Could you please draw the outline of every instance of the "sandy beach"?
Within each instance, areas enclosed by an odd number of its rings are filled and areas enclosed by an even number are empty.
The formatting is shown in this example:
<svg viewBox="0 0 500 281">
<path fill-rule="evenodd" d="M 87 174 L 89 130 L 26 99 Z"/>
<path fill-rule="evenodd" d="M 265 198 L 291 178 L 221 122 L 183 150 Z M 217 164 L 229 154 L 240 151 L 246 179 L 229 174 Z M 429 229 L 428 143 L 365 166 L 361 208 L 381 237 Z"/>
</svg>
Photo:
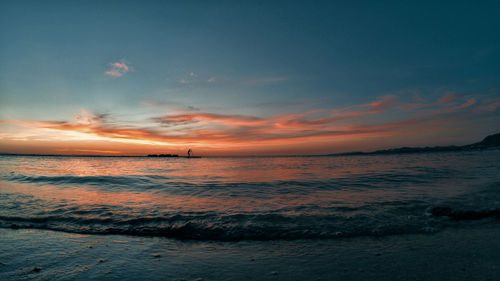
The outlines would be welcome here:
<svg viewBox="0 0 500 281">
<path fill-rule="evenodd" d="M 183 241 L 170 239 L 116 235 L 83 235 L 41 230 L 20 230 L 0 229 L 0 280 L 87 280 L 91 279 L 106 280 L 495 280 L 500 274 L 500 224 L 494 223 L 485 225 L 481 224 L 463 229 L 450 229 L 434 234 L 397 235 L 382 237 L 363 237 L 343 239 L 282 241 L 201 242 Z"/>
</svg>

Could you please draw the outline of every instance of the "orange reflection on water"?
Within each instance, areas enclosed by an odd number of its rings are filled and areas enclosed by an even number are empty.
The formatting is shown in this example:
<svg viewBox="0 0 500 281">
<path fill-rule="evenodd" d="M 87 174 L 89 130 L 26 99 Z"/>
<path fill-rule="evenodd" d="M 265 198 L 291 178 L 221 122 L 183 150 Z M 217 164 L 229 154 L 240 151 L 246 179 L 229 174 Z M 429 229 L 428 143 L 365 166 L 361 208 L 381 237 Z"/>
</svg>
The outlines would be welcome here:
<svg viewBox="0 0 500 281">
<path fill-rule="evenodd" d="M 407 190 L 397 185 L 391 185 L 395 188 L 364 188 L 363 185 L 376 183 L 377 179 L 370 176 L 392 172 L 403 167 L 409 167 L 407 173 L 415 173 L 411 165 L 420 165 L 418 156 L 404 157 L 288 157 L 246 158 L 204 158 L 200 159 L 166 158 L 38 157 L 16 158 L 16 166 L 9 166 L 4 157 L 0 162 L 5 168 L 0 171 L 4 175 L 15 174 L 39 182 L 34 183 L 2 182 L 0 189 L 3 193 L 22 193 L 51 202 L 70 202 L 78 205 L 107 206 L 121 206 L 133 208 L 151 208 L 159 212 L 196 211 L 244 212 L 259 210 L 282 210 L 290 207 L 314 205 L 320 207 L 350 206 L 354 207 L 363 204 L 401 199 L 407 196 L 415 196 L 414 192 L 433 192 L 428 185 L 413 188 L 412 194 L 406 194 Z M 439 158 L 424 164 L 430 167 L 444 164 Z M 454 192 L 461 192 L 456 187 Z"/>
</svg>

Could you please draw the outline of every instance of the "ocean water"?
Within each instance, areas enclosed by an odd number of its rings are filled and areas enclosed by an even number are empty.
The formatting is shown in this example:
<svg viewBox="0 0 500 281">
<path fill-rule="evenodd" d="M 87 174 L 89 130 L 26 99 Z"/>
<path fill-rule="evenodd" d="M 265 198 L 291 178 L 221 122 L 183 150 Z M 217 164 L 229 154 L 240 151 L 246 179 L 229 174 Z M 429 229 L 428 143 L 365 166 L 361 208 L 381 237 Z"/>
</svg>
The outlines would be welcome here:
<svg viewBox="0 0 500 281">
<path fill-rule="evenodd" d="M 500 216 L 500 149 L 487 151 L 332 157 L 219 157 L 197 159 L 175 158 L 113 157 L 0 156 L 0 228 L 19 229 L 41 229 L 84 234 L 119 234 L 149 237 L 165 237 L 178 240 L 229 241 L 261 241 L 319 239 L 343 239 L 347 237 L 396 235 L 418 233 L 435 233 L 450 228 L 464 228 L 470 225 L 498 223 Z"/>
</svg>

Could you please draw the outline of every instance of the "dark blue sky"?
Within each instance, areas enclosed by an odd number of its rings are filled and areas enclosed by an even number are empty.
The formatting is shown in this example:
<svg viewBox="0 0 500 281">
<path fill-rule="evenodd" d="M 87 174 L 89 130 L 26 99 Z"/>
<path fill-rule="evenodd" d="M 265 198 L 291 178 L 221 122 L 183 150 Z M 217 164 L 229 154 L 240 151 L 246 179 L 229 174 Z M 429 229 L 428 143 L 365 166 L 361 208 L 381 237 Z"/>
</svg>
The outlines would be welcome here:
<svg viewBox="0 0 500 281">
<path fill-rule="evenodd" d="M 468 109 L 496 103 L 500 96 L 500 1 L 315 1 L 142 1 L 1 1 L 0 6 L 0 119 L 5 120 L 67 120 L 82 111 L 112 116 L 116 122 L 151 127 L 150 119 L 165 115 L 195 112 L 270 118 L 286 114 L 297 114 L 317 110 L 337 112 L 364 106 L 394 95 L 394 107 L 422 103 L 429 104 L 451 94 L 457 98 L 443 110 L 459 106 L 473 99 Z M 347 124 L 361 125 L 411 119 L 423 113 L 398 109 L 388 113 L 384 110 L 371 114 L 369 120 L 343 121 Z M 498 112 L 495 107 L 488 116 L 475 117 L 483 126 L 478 134 L 500 129 L 494 117 Z M 304 119 L 332 117 L 312 115 Z M 465 133 L 466 129 L 453 135 L 457 138 Z"/>
</svg>

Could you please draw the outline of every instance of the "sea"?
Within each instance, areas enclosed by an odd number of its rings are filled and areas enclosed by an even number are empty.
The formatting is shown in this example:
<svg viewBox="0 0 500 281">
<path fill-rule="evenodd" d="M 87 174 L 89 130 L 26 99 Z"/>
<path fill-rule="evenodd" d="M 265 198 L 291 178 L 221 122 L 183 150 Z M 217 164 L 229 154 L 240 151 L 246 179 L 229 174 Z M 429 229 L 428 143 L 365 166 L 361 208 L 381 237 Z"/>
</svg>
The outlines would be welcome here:
<svg viewBox="0 0 500 281">
<path fill-rule="evenodd" d="M 365 236 L 378 237 L 398 235 L 435 233 L 451 228 L 466 228 L 473 224 L 497 224 L 500 217 L 500 150 L 380 155 L 334 156 L 169 158 L 133 157 L 29 156 L 0 155 L 0 228 L 19 230 L 32 229 L 78 234 L 139 236 L 149 239 L 160 237 L 186 243 L 190 241 L 218 241 L 223 243 L 236 241 L 319 240 L 339 240 Z"/>
</svg>

